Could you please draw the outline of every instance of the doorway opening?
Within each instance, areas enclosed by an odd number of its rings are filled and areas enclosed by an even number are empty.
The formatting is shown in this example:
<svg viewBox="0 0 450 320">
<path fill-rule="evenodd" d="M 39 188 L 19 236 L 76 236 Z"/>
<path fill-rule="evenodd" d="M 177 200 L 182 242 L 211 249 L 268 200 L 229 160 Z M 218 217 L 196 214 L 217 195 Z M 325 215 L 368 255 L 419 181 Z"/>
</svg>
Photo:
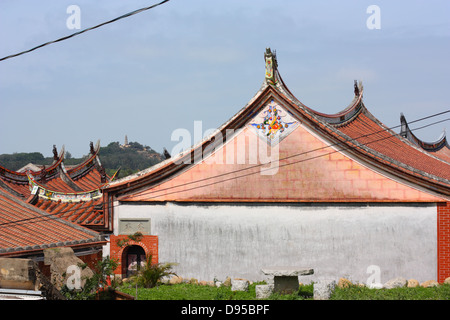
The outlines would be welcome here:
<svg viewBox="0 0 450 320">
<path fill-rule="evenodd" d="M 137 274 L 141 268 L 145 265 L 146 261 L 146 255 L 144 250 L 141 246 L 135 245 L 131 245 L 124 250 L 122 257 L 123 266 L 125 267 L 124 273 L 127 278 Z"/>
</svg>

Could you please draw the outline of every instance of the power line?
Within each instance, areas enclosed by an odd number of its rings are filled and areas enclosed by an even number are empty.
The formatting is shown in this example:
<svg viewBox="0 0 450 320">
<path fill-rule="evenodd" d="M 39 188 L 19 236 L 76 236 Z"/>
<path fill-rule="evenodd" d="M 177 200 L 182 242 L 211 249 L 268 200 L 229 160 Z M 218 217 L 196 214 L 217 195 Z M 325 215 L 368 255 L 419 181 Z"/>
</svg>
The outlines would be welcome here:
<svg viewBox="0 0 450 320">
<path fill-rule="evenodd" d="M 158 193 L 172 189 L 199 183 L 236 173 L 268 165 L 272 163 L 272 161 L 270 162 L 256 165 L 211 177 L 204 178 L 199 180 L 188 182 L 158 190 L 150 190 L 139 193 L 141 195 L 146 195 L 154 193 Z M 351 142 L 361 138 L 387 131 L 399 126 L 394 126 L 396 127 L 389 128 L 365 135 L 352 139 L 346 139 L 346 142 L 341 142 L 296 154 L 280 159 L 275 160 L 274 162 L 280 162 L 292 158 L 318 151 L 332 147 L 341 145 L 347 142 Z M 184 192 L 213 185 L 219 183 L 267 171 L 274 170 L 271 168 L 261 169 L 259 172 L 251 172 L 237 177 L 233 177 L 203 185 L 190 188 L 191 189 L 170 192 L 165 194 L 165 195 L 173 193 Z M 340 151 L 339 149 L 328 153 L 280 165 L 277 167 L 282 167 L 323 157 Z M 450 120 L 450 118 L 446 118 L 411 130 L 418 130 Z M 389 136 L 367 142 L 359 145 L 366 146 L 369 144 L 393 138 L 396 136 L 390 135 Z M 343 150 L 356 148 L 357 147 L 348 146 Z M 430 118 L 432 116 L 429 116 L 422 119 L 419 119 L 414 122 Z M 449 110 L 439 114 L 450 112 Z M 155 198 L 159 196 L 154 196 Z"/>
<path fill-rule="evenodd" d="M 64 211 L 60 211 L 53 213 L 45 214 L 28 218 L 0 223 L 0 228 L 6 225 L 24 223 L 28 222 L 32 220 L 45 219 L 52 217 L 61 219 L 66 220 L 61 216 L 69 212 L 73 212 L 81 210 L 86 210 L 92 208 L 94 208 L 98 205 L 93 203 L 82 208 L 83 209 L 79 208 L 68 209 Z M 42 209 L 38 207 L 33 207 L 46 213 L 46 209 Z M 84 214 L 87 211 L 83 211 Z M 72 223 L 76 224 L 78 223 L 74 222 Z"/>
<path fill-rule="evenodd" d="M 314 152 L 318 151 L 332 147 L 338 146 L 346 142 L 355 141 L 358 139 L 365 138 L 377 134 L 391 130 L 402 126 L 402 124 L 367 134 L 351 139 L 346 139 L 346 141 L 334 143 L 326 146 L 303 152 L 292 155 L 276 160 L 277 161 L 281 161 L 300 156 L 305 154 Z M 263 166 L 268 165 L 268 162 L 263 164 L 258 164 L 248 167 L 236 170 L 218 175 L 201 179 L 200 180 L 188 182 L 156 191 L 152 191 L 144 192 L 143 194 L 155 192 L 159 192 L 167 190 L 174 188 L 188 185 L 205 181 L 240 172 L 256 168 Z M 409 122 L 410 124 L 429 119 L 433 117 L 439 116 L 450 112 L 450 110 L 446 110 L 448 111 L 444 111 Z M 447 121 L 448 119 L 434 123 L 430 124 L 432 125 L 437 124 L 441 122 Z M 410 131 L 422 129 L 426 126 L 414 129 Z M 376 141 L 372 141 L 368 143 L 372 143 Z"/>
<path fill-rule="evenodd" d="M 0 223 L 0 228 L 9 226 L 14 224 L 19 225 L 30 223 L 34 223 L 39 219 L 43 220 L 54 217 L 64 219 L 57 215 L 63 215 L 70 212 L 80 210 L 79 208 L 76 209 L 69 209 L 67 210 L 24 219 Z M 222 177 L 227 175 L 244 171 L 268 165 L 268 163 L 264 163 L 222 174 L 197 180 L 155 191 L 150 190 L 141 194 L 148 194 L 155 193 L 202 182 Z M 340 142 L 289 156 L 281 159 L 275 161 L 282 161 L 309 153 L 318 151 L 343 144 L 346 142 L 354 141 L 361 138 L 391 130 L 401 126 L 401 124 L 393 127 L 388 128 L 364 135 L 352 139 L 348 139 L 344 142 Z M 174 191 L 171 193 L 175 193 L 187 191 L 205 187 L 219 183 L 252 175 L 260 172 L 251 172 L 235 177 L 229 178 L 203 185 L 190 188 L 190 189 L 179 191 Z M 341 151 L 339 150 L 335 150 L 328 153 L 289 163 L 278 165 L 282 167 L 319 158 L 328 155 Z M 428 116 L 409 122 L 411 124 L 445 114 L 450 112 L 449 110 Z M 412 131 L 418 130 L 438 124 L 450 120 L 450 118 L 446 118 L 414 129 L 409 129 Z M 372 143 L 393 138 L 396 136 L 390 134 L 389 136 L 367 142 L 361 145 L 367 146 Z M 83 208 L 88 209 L 97 205 L 93 204 Z M 352 149 L 352 146 L 347 146 L 347 149 Z M 262 170 L 272 170 L 271 168 Z M 118 205 L 112 205 L 113 208 Z M 44 211 L 46 210 L 40 209 L 40 210 Z"/>
<path fill-rule="evenodd" d="M 170 0 L 165 0 L 151 6 L 146 7 L 130 12 L 108 21 L 102 23 L 95 26 L 91 27 L 61 38 L 51 41 L 42 44 L 30 49 L 14 54 L 1 58 L 0 57 L 0 61 L 6 60 L 15 57 L 28 53 L 51 44 L 63 41 L 82 34 L 89 31 L 96 29 L 103 26 L 117 21 L 134 15 L 143 12 L 161 5 L 169 1 Z"/>
</svg>

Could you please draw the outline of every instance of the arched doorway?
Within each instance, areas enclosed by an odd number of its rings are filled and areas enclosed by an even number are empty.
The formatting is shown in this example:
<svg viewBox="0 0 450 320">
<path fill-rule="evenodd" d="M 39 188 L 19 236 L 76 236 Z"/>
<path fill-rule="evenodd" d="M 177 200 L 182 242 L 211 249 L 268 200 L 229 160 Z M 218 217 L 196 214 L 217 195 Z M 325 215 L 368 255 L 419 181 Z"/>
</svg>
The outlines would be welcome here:
<svg viewBox="0 0 450 320">
<path fill-rule="evenodd" d="M 145 263 L 146 261 L 146 255 L 144 250 L 141 246 L 135 245 L 131 245 L 126 248 L 123 252 L 122 258 L 122 262 L 125 270 L 123 272 L 127 278 L 131 276 L 136 274 Z"/>
</svg>

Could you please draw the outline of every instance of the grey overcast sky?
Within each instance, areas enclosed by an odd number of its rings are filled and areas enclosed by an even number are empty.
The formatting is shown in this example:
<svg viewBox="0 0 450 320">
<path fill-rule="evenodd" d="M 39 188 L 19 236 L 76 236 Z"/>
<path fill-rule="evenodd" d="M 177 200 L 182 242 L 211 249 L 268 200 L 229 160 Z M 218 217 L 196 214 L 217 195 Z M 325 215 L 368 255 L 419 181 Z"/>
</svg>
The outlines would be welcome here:
<svg viewBox="0 0 450 320">
<path fill-rule="evenodd" d="M 171 141 L 171 133 L 178 128 L 194 131 L 194 121 L 202 121 L 203 131 L 220 126 L 242 108 L 260 88 L 264 77 L 264 53 L 266 46 L 276 50 L 281 75 L 289 88 L 300 101 L 318 111 L 332 114 L 343 110 L 353 98 L 353 80 L 363 80 L 364 101 L 370 112 L 389 127 L 398 126 L 401 112 L 410 121 L 450 109 L 450 0 L 349 1 L 247 0 L 171 0 L 163 5 L 61 42 L 50 45 L 27 54 L 0 62 L 0 153 L 39 152 L 50 157 L 53 144 L 59 149 L 63 146 L 76 158 L 88 154 L 90 141 L 100 140 L 103 147 L 114 141 L 124 142 L 124 136 L 161 152 L 164 146 L 169 150 L 179 141 Z M 0 58 L 79 31 L 68 29 L 66 22 L 71 16 L 66 10 L 71 4 L 80 7 L 81 30 L 112 19 L 131 11 L 154 4 L 160 1 L 126 0 L 117 1 L 59 0 L 1 0 L 0 5 Z M 435 141 L 450 123 L 445 122 L 414 133 L 425 141 Z M 380 8 L 379 29 L 368 29 L 367 22 L 373 15 L 366 11 L 371 4 Z"/>
</svg>

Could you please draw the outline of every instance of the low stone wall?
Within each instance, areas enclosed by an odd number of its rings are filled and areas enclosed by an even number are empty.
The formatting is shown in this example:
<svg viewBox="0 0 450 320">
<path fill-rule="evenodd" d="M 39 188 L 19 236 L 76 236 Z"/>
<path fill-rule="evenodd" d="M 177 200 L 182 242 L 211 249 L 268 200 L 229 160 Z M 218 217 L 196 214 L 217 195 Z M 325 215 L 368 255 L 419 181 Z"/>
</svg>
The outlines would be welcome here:
<svg viewBox="0 0 450 320">
<path fill-rule="evenodd" d="M 48 300 L 65 300 L 65 298 L 45 275 L 43 275 L 36 262 L 30 259 L 12 258 L 0 258 L 0 288 L 22 290 L 29 290 L 39 292 Z"/>
</svg>

